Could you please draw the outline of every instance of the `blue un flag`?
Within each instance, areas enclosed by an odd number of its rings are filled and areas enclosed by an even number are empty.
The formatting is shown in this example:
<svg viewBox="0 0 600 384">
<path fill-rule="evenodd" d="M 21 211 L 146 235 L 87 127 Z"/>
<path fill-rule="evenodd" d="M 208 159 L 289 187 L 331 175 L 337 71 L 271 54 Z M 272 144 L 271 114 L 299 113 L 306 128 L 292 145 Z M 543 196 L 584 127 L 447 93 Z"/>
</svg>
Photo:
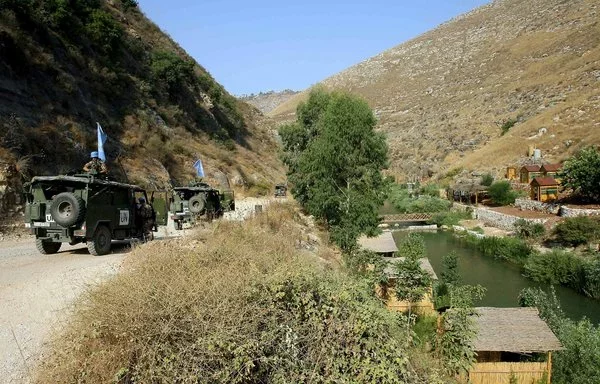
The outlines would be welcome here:
<svg viewBox="0 0 600 384">
<path fill-rule="evenodd" d="M 204 172 L 203 165 L 200 159 L 198 159 L 193 165 L 193 166 L 196 170 L 197 174 L 199 177 L 203 177 L 205 176 Z"/>
<path fill-rule="evenodd" d="M 97 127 L 98 149 L 98 156 L 102 161 L 106 162 L 106 157 L 104 149 L 104 145 L 107 139 L 107 136 L 103 130 L 100 124 L 97 121 Z"/>
</svg>

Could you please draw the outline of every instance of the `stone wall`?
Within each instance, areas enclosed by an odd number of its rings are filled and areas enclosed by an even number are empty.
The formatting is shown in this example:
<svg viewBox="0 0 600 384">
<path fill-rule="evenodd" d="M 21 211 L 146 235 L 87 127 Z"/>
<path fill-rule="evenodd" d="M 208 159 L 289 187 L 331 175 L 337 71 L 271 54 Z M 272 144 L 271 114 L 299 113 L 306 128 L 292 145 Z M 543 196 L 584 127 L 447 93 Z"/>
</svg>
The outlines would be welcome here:
<svg viewBox="0 0 600 384">
<path fill-rule="evenodd" d="M 581 209 L 569 208 L 565 206 L 561 206 L 560 209 L 559 215 L 562 217 L 569 217 L 592 216 L 596 216 L 600 215 L 600 210 L 598 209 Z"/>
<path fill-rule="evenodd" d="M 522 218 L 515 216 L 505 214 L 484 208 L 476 208 L 475 211 L 475 215 L 477 219 L 483 222 L 487 225 L 502 229 L 511 231 L 514 230 L 514 223 Z M 544 224 L 548 219 L 522 219 L 531 223 L 539 223 Z"/>
<path fill-rule="evenodd" d="M 543 203 L 543 202 L 527 199 L 516 199 L 514 205 L 518 208 L 522 210 L 538 211 L 540 212 L 557 215 L 561 207 L 557 204 Z"/>
</svg>

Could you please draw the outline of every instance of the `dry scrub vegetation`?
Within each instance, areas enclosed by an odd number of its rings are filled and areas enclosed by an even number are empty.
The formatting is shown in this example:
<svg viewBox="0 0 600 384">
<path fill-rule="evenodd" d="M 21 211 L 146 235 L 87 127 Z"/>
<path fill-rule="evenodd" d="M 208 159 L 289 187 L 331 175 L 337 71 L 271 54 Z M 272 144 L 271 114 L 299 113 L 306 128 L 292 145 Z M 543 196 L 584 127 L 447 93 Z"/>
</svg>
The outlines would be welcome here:
<svg viewBox="0 0 600 384">
<path fill-rule="evenodd" d="M 437 382 L 428 368 L 415 369 L 410 358 L 412 352 L 406 348 L 407 335 L 400 316 L 387 311 L 374 296 L 370 285 L 347 275 L 300 246 L 306 236 L 303 221 L 295 206 L 290 204 L 273 204 L 266 213 L 244 223 L 219 222 L 184 240 L 151 243 L 131 252 L 126 269 L 109 282 L 93 290 L 77 305 L 75 314 L 66 331 L 55 342 L 49 358 L 38 369 L 37 383 L 107 383 L 160 383 L 217 382 L 238 383 L 349 382 L 412 383 Z M 431 365 L 420 360 L 419 367 Z"/>
</svg>

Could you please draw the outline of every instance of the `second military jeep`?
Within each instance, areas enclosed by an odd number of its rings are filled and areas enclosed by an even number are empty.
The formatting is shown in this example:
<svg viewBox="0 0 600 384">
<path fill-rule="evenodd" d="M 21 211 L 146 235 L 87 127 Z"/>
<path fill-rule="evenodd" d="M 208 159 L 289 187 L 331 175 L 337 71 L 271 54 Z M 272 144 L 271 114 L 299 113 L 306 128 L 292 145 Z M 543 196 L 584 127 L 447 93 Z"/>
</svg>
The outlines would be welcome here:
<svg viewBox="0 0 600 384">
<path fill-rule="evenodd" d="M 233 191 L 229 190 L 220 191 L 203 182 L 195 182 L 186 187 L 175 187 L 173 190 L 169 210 L 171 213 L 176 229 L 182 229 L 184 223 L 188 223 L 193 224 L 199 217 L 204 216 L 209 220 L 222 216 L 224 212 L 235 210 L 235 203 Z"/>
<path fill-rule="evenodd" d="M 101 255 L 110 253 L 112 240 L 144 239 L 143 219 L 139 213 L 136 198 L 143 197 L 148 201 L 145 190 L 135 185 L 127 184 L 111 181 L 86 174 L 70 176 L 37 176 L 25 185 L 26 206 L 25 211 L 25 224 L 36 237 L 36 248 L 43 254 L 52 254 L 58 252 L 63 242 L 73 245 L 79 243 L 87 243 L 90 254 Z"/>
</svg>

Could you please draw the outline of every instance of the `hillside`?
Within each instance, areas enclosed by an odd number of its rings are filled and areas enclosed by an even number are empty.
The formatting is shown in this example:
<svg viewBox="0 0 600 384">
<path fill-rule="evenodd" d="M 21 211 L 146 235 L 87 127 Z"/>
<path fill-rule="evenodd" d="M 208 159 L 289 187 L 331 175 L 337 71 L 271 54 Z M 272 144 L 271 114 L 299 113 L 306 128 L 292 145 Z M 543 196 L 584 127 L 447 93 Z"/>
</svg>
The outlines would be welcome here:
<svg viewBox="0 0 600 384">
<path fill-rule="evenodd" d="M 240 100 L 244 101 L 258 108 L 261 112 L 266 114 L 270 112 L 291 98 L 295 95 L 299 93 L 299 91 L 295 91 L 288 89 L 281 91 L 273 91 L 261 92 L 257 94 L 244 95 L 240 97 Z"/>
<path fill-rule="evenodd" d="M 106 147 L 109 169 L 119 179 L 162 189 L 170 183 L 186 183 L 194 176 L 193 161 L 200 156 L 210 181 L 222 171 L 238 185 L 263 187 L 284 177 L 276 154 L 271 123 L 254 108 L 234 98 L 182 49 L 142 14 L 134 0 L 59 1 L 55 0 L 0 0 L 0 160 L 3 171 L 0 177 L 0 184 L 7 185 L 36 174 L 54 174 L 80 168 L 96 145 L 96 122 L 100 122 L 109 137 Z"/>
<path fill-rule="evenodd" d="M 460 167 L 470 170 L 496 170 L 499 174 L 508 165 L 525 162 L 529 146 L 538 146 L 546 161 L 560 161 L 586 144 L 600 144 L 600 31 L 598 2 L 594 0 L 529 0 L 498 0 L 452 20 L 427 33 L 369 59 L 323 81 L 325 87 L 350 91 L 367 99 L 379 118 L 379 128 L 387 135 L 391 151 L 392 171 L 401 177 L 421 177 L 436 174 L 441 175 Z M 280 122 L 293 118 L 296 105 L 307 96 L 303 92 L 270 113 Z M 502 136 L 502 126 L 511 128 Z"/>
</svg>

